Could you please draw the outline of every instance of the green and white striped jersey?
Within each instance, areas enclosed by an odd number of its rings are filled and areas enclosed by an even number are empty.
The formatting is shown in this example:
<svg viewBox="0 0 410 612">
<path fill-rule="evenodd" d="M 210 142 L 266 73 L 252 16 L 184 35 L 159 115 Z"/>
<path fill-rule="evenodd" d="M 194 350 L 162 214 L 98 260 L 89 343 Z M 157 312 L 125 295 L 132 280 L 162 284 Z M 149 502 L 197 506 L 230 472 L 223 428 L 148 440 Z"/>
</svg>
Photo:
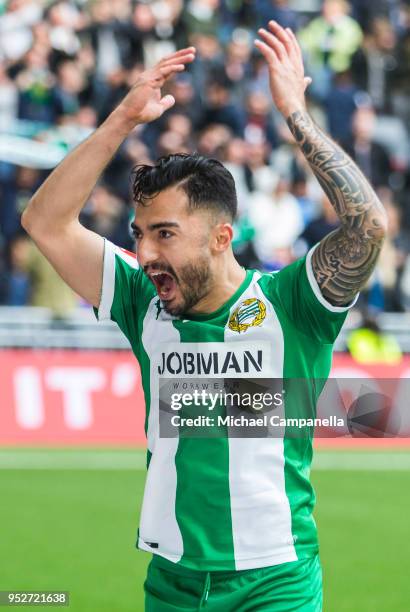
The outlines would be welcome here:
<svg viewBox="0 0 410 612">
<path fill-rule="evenodd" d="M 216 311 L 210 314 L 171 316 L 162 309 L 154 286 L 139 267 L 135 256 L 105 240 L 103 283 L 98 319 L 114 320 L 129 340 L 140 365 L 146 404 L 146 431 L 148 443 L 148 469 L 138 535 L 138 547 L 189 568 L 204 570 L 240 570 L 268 566 L 312 556 L 318 549 L 315 523 L 312 514 L 315 498 L 309 479 L 312 450 L 312 437 L 298 438 L 283 436 L 272 438 L 229 437 L 207 438 L 159 437 L 159 376 L 189 379 L 204 376 L 214 378 L 287 378 L 326 379 L 330 371 L 332 348 L 350 307 L 334 307 L 322 295 L 310 267 L 313 248 L 307 255 L 281 270 L 270 274 L 247 269 L 245 280 L 231 298 Z M 290 408 L 284 401 L 285 413 Z"/>
</svg>

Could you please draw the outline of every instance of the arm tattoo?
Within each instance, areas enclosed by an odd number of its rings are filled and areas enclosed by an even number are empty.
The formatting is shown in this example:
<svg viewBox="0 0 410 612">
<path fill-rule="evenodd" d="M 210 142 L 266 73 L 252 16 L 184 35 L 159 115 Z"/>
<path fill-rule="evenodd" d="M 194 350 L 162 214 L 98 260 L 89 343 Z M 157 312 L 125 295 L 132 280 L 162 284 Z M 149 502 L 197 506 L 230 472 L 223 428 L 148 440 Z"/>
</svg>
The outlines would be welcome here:
<svg viewBox="0 0 410 612">
<path fill-rule="evenodd" d="M 341 221 L 341 227 L 324 237 L 315 250 L 312 257 L 313 272 L 323 295 L 333 304 L 339 306 L 349 303 L 357 292 L 363 287 L 374 269 L 385 236 L 386 214 L 382 205 L 368 182 L 352 159 L 316 125 L 306 112 L 294 112 L 287 121 L 289 127 L 321 186 L 329 199 Z"/>
</svg>

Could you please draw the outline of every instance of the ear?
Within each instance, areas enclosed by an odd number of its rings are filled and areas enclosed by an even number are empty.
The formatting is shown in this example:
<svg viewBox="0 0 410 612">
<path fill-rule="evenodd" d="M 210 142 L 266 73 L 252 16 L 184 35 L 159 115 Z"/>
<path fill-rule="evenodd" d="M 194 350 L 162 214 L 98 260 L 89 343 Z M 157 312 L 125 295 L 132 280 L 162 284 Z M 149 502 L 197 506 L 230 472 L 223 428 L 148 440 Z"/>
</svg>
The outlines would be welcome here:
<svg viewBox="0 0 410 612">
<path fill-rule="evenodd" d="M 232 242 L 233 236 L 233 228 L 231 224 L 226 222 L 227 223 L 220 223 L 215 226 L 213 231 L 212 248 L 216 253 L 222 253 L 226 251 L 230 246 Z"/>
</svg>

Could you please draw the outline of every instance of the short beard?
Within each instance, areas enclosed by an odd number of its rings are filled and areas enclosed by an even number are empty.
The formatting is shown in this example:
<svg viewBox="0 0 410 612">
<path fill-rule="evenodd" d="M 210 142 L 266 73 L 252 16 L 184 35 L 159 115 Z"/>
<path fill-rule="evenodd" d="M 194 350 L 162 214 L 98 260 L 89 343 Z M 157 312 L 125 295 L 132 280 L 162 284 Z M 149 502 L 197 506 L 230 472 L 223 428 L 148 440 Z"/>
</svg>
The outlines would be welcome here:
<svg viewBox="0 0 410 612">
<path fill-rule="evenodd" d="M 169 314 L 176 316 L 186 313 L 191 309 L 202 299 L 209 293 L 211 282 L 211 273 L 208 259 L 204 257 L 197 260 L 196 264 L 192 263 L 187 264 L 178 272 L 179 286 L 183 299 L 183 303 L 174 307 L 163 302 L 163 309 Z"/>
</svg>

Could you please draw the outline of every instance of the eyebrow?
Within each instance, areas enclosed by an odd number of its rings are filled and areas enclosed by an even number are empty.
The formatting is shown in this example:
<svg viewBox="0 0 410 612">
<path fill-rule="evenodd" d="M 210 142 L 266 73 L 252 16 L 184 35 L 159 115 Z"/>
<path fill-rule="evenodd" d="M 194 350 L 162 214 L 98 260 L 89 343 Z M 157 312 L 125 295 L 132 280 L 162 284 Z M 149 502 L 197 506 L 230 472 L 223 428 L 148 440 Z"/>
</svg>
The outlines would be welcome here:
<svg viewBox="0 0 410 612">
<path fill-rule="evenodd" d="M 148 230 L 151 231 L 162 228 L 179 228 L 180 226 L 177 222 L 165 221 L 164 222 L 160 222 L 148 225 Z M 130 223 L 131 227 L 134 232 L 141 232 L 140 228 L 133 222 Z"/>
</svg>

